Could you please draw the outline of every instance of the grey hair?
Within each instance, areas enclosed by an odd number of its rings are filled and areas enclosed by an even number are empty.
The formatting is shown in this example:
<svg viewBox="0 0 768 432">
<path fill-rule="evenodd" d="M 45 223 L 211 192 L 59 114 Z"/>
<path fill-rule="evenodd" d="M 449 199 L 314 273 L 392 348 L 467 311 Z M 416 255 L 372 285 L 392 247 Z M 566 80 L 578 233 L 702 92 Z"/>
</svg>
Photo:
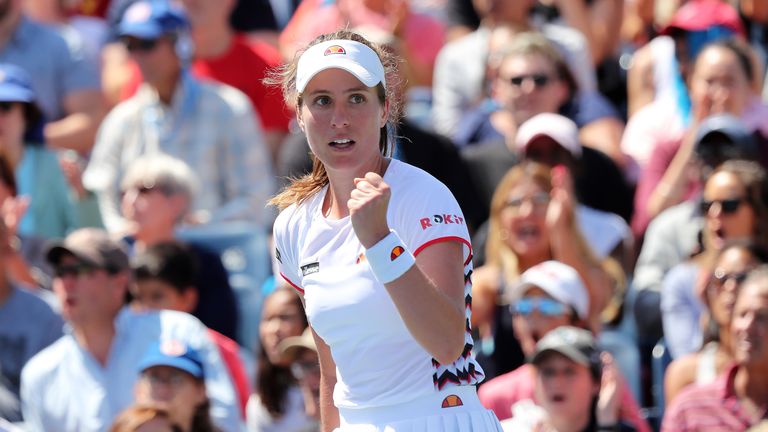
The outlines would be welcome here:
<svg viewBox="0 0 768 432">
<path fill-rule="evenodd" d="M 183 195 L 191 203 L 199 188 L 197 177 L 187 163 L 174 157 L 164 154 L 152 154 L 139 157 L 128 167 L 121 183 L 121 190 L 124 192 L 130 188 L 138 186 L 151 187 L 156 187 L 166 195 Z"/>
</svg>

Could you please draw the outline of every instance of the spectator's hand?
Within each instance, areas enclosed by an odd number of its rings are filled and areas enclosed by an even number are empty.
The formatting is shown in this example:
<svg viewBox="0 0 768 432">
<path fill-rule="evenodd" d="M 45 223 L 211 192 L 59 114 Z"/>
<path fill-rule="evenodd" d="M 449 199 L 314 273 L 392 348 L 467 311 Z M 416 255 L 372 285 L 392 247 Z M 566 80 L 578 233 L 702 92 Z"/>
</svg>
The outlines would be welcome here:
<svg viewBox="0 0 768 432">
<path fill-rule="evenodd" d="M 552 189 L 550 193 L 550 202 L 547 209 L 546 220 L 547 227 L 556 232 L 561 232 L 570 228 L 574 207 L 573 198 L 573 181 L 568 169 L 561 165 L 552 168 L 551 174 L 552 182 Z"/>
<path fill-rule="evenodd" d="M 347 203 L 353 228 L 362 245 L 366 248 L 370 248 L 390 233 L 386 217 L 388 205 L 391 194 L 390 187 L 379 174 L 369 172 L 362 178 L 354 178 L 355 187 Z"/>
<path fill-rule="evenodd" d="M 0 213 L 6 226 L 9 238 L 15 238 L 17 234 L 19 225 L 30 204 L 30 198 L 27 196 L 18 196 L 5 199 L 0 207 Z"/>
<path fill-rule="evenodd" d="M 63 153 L 58 159 L 61 169 L 71 188 L 76 194 L 79 199 L 83 199 L 88 194 L 82 182 L 83 167 L 78 155 L 72 151 L 68 151 Z"/>
<path fill-rule="evenodd" d="M 622 382 L 620 379 L 618 370 L 612 357 L 609 353 L 605 352 L 601 354 L 601 360 L 603 365 L 600 392 L 598 396 L 597 411 L 597 419 L 598 425 L 614 425 L 618 423 L 621 400 L 621 392 Z"/>
</svg>

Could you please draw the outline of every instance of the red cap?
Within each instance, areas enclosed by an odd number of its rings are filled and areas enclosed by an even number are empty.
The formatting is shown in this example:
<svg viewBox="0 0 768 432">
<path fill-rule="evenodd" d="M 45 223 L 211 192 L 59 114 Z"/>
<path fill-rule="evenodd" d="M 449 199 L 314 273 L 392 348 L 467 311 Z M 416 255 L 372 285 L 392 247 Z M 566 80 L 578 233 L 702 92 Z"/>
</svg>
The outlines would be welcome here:
<svg viewBox="0 0 768 432">
<path fill-rule="evenodd" d="M 688 31 L 697 31 L 704 30 L 713 26 L 722 26 L 730 29 L 743 36 L 746 35 L 738 13 L 731 5 L 724 1 L 720 0 L 690 0 L 679 8 L 665 28 L 661 32 L 661 34 L 669 35 L 674 29 L 680 29 Z"/>
</svg>

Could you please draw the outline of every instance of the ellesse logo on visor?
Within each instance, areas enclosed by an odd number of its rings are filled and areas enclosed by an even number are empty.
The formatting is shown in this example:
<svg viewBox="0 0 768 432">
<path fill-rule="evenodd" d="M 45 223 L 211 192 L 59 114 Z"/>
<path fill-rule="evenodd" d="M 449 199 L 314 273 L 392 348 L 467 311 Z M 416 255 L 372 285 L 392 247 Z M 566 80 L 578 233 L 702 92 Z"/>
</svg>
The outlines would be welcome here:
<svg viewBox="0 0 768 432">
<path fill-rule="evenodd" d="M 326 56 L 334 54 L 346 54 L 346 50 L 341 46 L 339 45 L 333 45 L 329 47 L 324 51 L 324 56 Z"/>
</svg>

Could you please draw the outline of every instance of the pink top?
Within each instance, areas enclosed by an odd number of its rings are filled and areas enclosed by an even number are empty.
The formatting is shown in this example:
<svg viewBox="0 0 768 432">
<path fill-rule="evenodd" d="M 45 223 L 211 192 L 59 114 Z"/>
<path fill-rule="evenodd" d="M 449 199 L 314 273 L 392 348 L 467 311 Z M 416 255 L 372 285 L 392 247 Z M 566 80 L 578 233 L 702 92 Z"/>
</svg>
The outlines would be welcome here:
<svg viewBox="0 0 768 432">
<path fill-rule="evenodd" d="M 632 223 L 632 230 L 636 237 L 641 236 L 650 222 L 650 218 L 646 210 L 649 198 L 661 180 L 681 145 L 685 131 L 672 120 L 664 121 L 665 116 L 669 116 L 670 110 L 654 104 L 642 109 L 644 110 L 652 106 L 658 109 L 648 111 L 639 117 L 631 129 L 629 123 L 622 141 L 622 146 L 631 141 L 637 141 L 634 145 L 645 145 L 648 149 L 650 156 L 642 171 L 636 190 L 634 212 Z M 761 135 L 768 137 L 768 106 L 762 103 L 759 99 L 755 98 L 748 106 L 742 114 L 741 119 L 748 128 L 755 131 L 759 131 Z M 693 197 L 701 188 L 700 180 L 698 174 L 691 172 L 683 196 L 683 201 Z"/>
<path fill-rule="evenodd" d="M 733 366 L 717 378 L 715 382 L 703 385 L 693 385 L 686 388 L 672 401 L 664 417 L 661 432 L 725 431 L 736 432 L 744 431 L 756 424 L 767 415 L 764 408 L 760 413 L 752 414 L 740 401 L 734 390 L 734 380 L 738 367 Z"/>
</svg>

